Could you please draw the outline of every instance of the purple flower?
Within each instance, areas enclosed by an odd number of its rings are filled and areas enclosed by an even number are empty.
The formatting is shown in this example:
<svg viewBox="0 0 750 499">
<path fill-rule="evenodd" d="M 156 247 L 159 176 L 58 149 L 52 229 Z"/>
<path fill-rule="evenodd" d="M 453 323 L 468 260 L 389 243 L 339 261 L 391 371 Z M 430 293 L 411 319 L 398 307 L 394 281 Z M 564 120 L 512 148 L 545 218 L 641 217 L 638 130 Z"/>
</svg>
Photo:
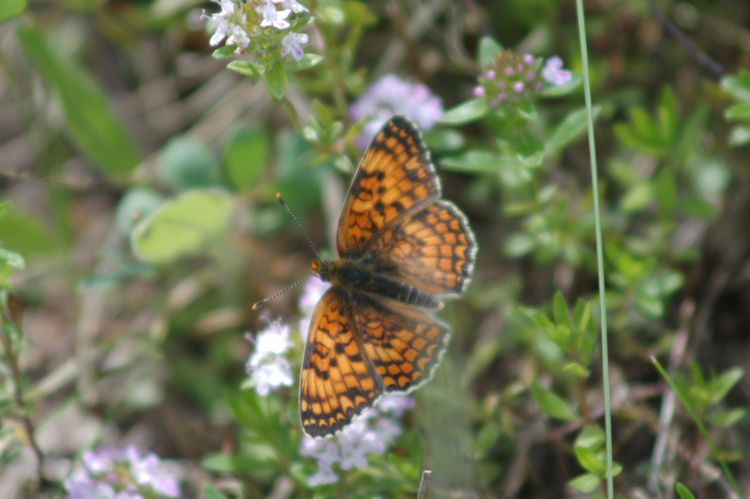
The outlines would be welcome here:
<svg viewBox="0 0 750 499">
<path fill-rule="evenodd" d="M 305 436 L 300 447 L 300 455 L 314 458 L 317 462 L 318 470 L 308 478 L 308 485 L 312 487 L 336 482 L 338 477 L 333 468 L 336 463 L 341 470 L 362 469 L 368 465 L 368 455 L 373 454 L 383 455 L 403 431 L 398 419 L 405 411 L 414 408 L 414 401 L 411 397 L 401 394 L 390 394 L 383 397 L 375 408 L 367 409 L 354 419 L 352 423 L 331 438 L 316 439 Z"/>
<path fill-rule="evenodd" d="M 126 448 L 116 448 L 104 447 L 84 453 L 82 461 L 83 467 L 76 470 L 65 483 L 68 499 L 90 499 L 94 498 L 131 499 L 154 496 L 165 497 L 179 497 L 180 491 L 178 482 L 173 474 L 167 470 L 155 454 L 141 451 L 131 446 Z"/>
<path fill-rule="evenodd" d="M 432 93 L 425 84 L 409 82 L 394 75 L 387 75 L 374 82 L 360 98 L 350 108 L 351 117 L 356 121 L 365 120 L 365 125 L 356 140 L 357 146 L 363 149 L 367 147 L 374 136 L 384 123 L 394 115 L 401 114 L 411 119 L 423 130 L 430 130 L 442 116 L 443 112 L 442 102 L 440 98 Z"/>
<path fill-rule="evenodd" d="M 246 370 L 250 377 L 250 383 L 259 395 L 266 396 L 272 391 L 282 386 L 292 386 L 293 382 L 291 367 L 288 361 L 283 355 L 291 345 L 289 337 L 289 327 L 278 321 L 269 323 L 269 327 L 257 334 L 255 338 L 255 348 L 246 365 Z"/>
<path fill-rule="evenodd" d="M 572 80 L 572 72 L 563 69 L 563 62 L 561 58 L 557 56 L 554 56 L 547 60 L 542 71 L 543 78 L 552 85 L 557 86 L 567 83 Z"/>
<path fill-rule="evenodd" d="M 294 33 L 290 32 L 282 39 L 282 46 L 281 55 L 285 56 L 289 55 L 293 58 L 298 61 L 302 59 L 304 52 L 302 46 L 308 42 L 309 38 L 307 34 L 301 33 Z"/>
<path fill-rule="evenodd" d="M 543 80 L 538 70 L 538 60 L 530 54 L 520 54 L 511 50 L 504 50 L 497 55 L 494 61 L 484 68 L 480 74 L 478 88 L 483 88 L 483 94 L 479 97 L 484 97 L 491 107 L 495 108 L 512 109 L 520 103 L 532 99 L 535 93 L 539 91 Z M 478 96 L 476 89 L 473 95 Z"/>
</svg>

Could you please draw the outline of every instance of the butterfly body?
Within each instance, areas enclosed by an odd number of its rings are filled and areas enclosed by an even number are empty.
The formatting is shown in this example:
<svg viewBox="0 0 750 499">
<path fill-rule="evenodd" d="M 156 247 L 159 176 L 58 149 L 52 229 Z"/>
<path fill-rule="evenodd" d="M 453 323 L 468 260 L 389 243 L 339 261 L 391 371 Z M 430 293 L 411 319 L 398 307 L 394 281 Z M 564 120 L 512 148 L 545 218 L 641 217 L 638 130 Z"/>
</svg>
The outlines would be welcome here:
<svg viewBox="0 0 750 499">
<path fill-rule="evenodd" d="M 331 261 L 314 260 L 311 270 L 332 285 L 320 300 L 311 318 L 300 382 L 300 414 L 303 431 L 314 437 L 330 436 L 347 426 L 355 416 L 375 404 L 384 393 L 410 392 L 429 380 L 445 352 L 450 335 L 450 328 L 433 316 L 444 299 L 459 295 L 469 283 L 477 247 L 466 217 L 455 205 L 442 199 L 439 180 L 416 126 L 403 117 L 394 117 L 384 125 L 360 161 L 343 207 L 337 232 L 338 259 Z"/>
<path fill-rule="evenodd" d="M 378 262 L 343 259 L 332 261 L 314 261 L 312 268 L 324 282 L 329 282 L 334 286 L 351 293 L 368 293 L 400 301 L 405 303 L 428 308 L 439 308 L 442 304 L 434 297 L 413 286 L 399 282 L 387 276 L 390 271 L 394 270 L 392 266 L 387 264 L 378 266 Z"/>
</svg>

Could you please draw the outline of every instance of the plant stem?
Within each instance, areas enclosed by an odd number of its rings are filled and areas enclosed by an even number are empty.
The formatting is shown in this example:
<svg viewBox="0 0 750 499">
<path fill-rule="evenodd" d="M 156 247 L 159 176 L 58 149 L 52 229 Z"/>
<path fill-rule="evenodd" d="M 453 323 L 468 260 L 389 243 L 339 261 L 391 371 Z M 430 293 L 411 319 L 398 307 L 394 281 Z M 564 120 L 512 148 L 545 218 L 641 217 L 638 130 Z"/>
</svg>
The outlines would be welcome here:
<svg viewBox="0 0 750 499">
<path fill-rule="evenodd" d="M 600 217 L 596 147 L 593 120 L 592 105 L 586 35 L 585 17 L 582 0 L 576 0 L 576 7 L 581 55 L 583 68 L 584 92 L 588 125 L 588 137 L 595 224 L 595 230 L 600 311 L 601 323 L 602 375 L 605 416 L 605 433 L 607 476 L 607 499 L 614 499 L 611 417 L 608 354 L 608 345 L 607 322 L 605 293 L 606 289 L 603 256 L 603 247 Z"/>
<path fill-rule="evenodd" d="M 9 302 L 12 298 L 7 290 L 3 288 L 0 292 L 0 327 L 3 345 L 3 353 L 11 374 L 13 391 L 13 399 L 30 445 L 37 461 L 37 479 L 41 487 L 49 483 L 43 472 L 45 457 L 36 439 L 36 432 L 35 427 L 27 411 L 26 401 L 22 385 L 22 375 L 18 360 L 18 353 L 15 347 L 13 336 L 14 332 L 19 332 L 18 337 L 23 338 L 20 325 L 15 323 Z"/>
</svg>

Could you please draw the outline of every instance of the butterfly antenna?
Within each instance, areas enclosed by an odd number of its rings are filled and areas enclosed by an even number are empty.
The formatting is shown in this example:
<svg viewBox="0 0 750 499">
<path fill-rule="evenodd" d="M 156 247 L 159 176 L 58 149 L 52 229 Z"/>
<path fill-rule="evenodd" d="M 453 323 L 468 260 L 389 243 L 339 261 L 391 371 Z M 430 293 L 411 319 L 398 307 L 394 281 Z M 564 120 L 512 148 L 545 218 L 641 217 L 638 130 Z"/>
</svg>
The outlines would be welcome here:
<svg viewBox="0 0 750 499">
<path fill-rule="evenodd" d="M 290 208 L 283 199 L 280 193 L 277 193 L 276 196 L 277 201 L 285 210 L 295 222 L 298 227 L 303 234 L 309 246 L 312 250 L 316 258 L 319 259 L 318 251 L 306 229 L 300 220 Z"/>
<path fill-rule="evenodd" d="M 254 303 L 252 306 L 252 310 L 256 310 L 260 308 L 272 300 L 280 296 L 297 287 L 315 274 L 312 273 L 295 282 L 283 289 L 278 291 L 263 299 Z"/>
</svg>

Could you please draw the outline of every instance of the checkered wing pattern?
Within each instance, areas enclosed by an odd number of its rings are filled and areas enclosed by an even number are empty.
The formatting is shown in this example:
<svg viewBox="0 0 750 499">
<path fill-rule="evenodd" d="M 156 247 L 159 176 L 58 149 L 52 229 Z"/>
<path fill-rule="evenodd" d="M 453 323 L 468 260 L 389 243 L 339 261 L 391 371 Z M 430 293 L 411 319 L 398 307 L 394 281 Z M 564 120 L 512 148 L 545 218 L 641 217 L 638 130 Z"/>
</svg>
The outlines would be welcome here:
<svg viewBox="0 0 750 499">
<path fill-rule="evenodd" d="M 353 310 L 353 321 L 366 357 L 382 381 L 385 392 L 406 392 L 411 391 L 430 379 L 446 348 L 451 333 L 448 327 L 421 309 L 388 299 L 376 298 L 355 292 L 352 296 Z"/>
<path fill-rule="evenodd" d="M 351 185 L 341 213 L 337 234 L 337 247 L 340 258 L 357 258 L 364 254 L 375 236 L 384 228 L 406 214 L 425 206 L 440 197 L 440 185 L 427 151 L 415 126 L 404 117 L 396 117 L 389 121 L 376 136 L 360 162 Z"/>
<path fill-rule="evenodd" d="M 375 267 L 399 281 L 413 286 L 433 295 L 458 294 L 464 290 L 470 279 L 477 249 L 473 234 L 465 217 L 455 205 L 445 200 L 440 200 L 423 209 L 409 215 L 391 227 L 385 229 L 370 246 L 364 258 L 375 262 Z"/>
<path fill-rule="evenodd" d="M 350 305 L 344 292 L 332 287 L 324 294 L 313 313 L 306 345 L 300 381 L 300 416 L 304 431 L 311 436 L 325 436 L 333 434 L 351 422 L 354 417 L 372 404 L 383 391 L 382 381 L 369 362 L 356 333 L 350 312 Z"/>
</svg>

